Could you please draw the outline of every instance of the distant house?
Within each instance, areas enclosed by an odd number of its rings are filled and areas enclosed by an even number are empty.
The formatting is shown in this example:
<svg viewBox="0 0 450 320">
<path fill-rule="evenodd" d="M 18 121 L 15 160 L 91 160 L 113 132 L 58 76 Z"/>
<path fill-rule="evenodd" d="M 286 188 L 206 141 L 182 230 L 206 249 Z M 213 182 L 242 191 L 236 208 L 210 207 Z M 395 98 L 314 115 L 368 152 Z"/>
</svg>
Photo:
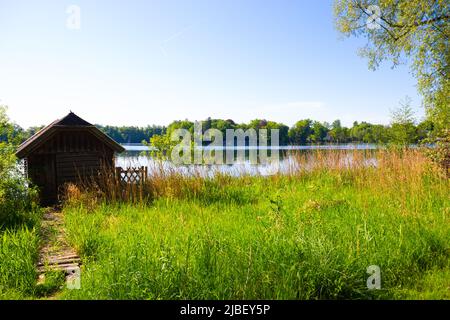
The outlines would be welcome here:
<svg viewBox="0 0 450 320">
<path fill-rule="evenodd" d="M 120 153 L 125 149 L 93 125 L 70 112 L 67 116 L 48 125 L 20 145 L 16 153 L 17 157 L 25 160 L 25 166 L 27 174 L 32 184 L 39 187 L 41 203 L 47 205 L 56 203 L 61 186 L 68 182 L 77 183 L 81 179 L 96 176 L 103 167 L 114 167 L 114 152 Z"/>
</svg>

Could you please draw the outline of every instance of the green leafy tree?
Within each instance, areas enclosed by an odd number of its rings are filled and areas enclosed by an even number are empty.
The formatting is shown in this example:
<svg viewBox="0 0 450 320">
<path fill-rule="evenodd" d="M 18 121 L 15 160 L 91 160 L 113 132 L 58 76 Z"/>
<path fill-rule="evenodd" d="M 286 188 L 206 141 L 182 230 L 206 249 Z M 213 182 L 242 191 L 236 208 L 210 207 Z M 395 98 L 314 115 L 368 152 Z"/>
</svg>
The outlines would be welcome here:
<svg viewBox="0 0 450 320">
<path fill-rule="evenodd" d="M 326 125 L 321 123 L 317 121 L 314 121 L 312 125 L 312 132 L 310 136 L 310 141 L 316 143 L 320 143 L 325 142 L 328 133 L 328 129 Z"/>
<path fill-rule="evenodd" d="M 36 191 L 26 187 L 26 182 L 17 165 L 14 153 L 20 139 L 15 139 L 18 137 L 15 133 L 18 127 L 11 123 L 6 113 L 7 108 L 0 105 L 0 135 L 7 138 L 0 141 L 0 230 L 6 227 L 20 223 L 27 223 L 34 224 L 35 215 L 27 214 L 35 205 Z"/>
<path fill-rule="evenodd" d="M 267 143 L 271 145 L 271 130 L 275 129 L 280 131 L 279 132 L 279 145 L 287 145 L 289 141 L 288 133 L 289 131 L 289 127 L 281 123 L 273 122 L 275 121 L 270 121 L 263 119 L 257 119 L 250 121 L 250 123 L 245 125 L 246 129 L 247 129 L 251 128 L 256 130 L 265 129 L 267 130 L 267 136 L 268 140 Z"/>
<path fill-rule="evenodd" d="M 172 141 L 172 134 L 175 130 L 180 129 L 187 129 L 192 135 L 194 130 L 194 123 L 190 121 L 186 120 L 180 121 L 173 121 L 168 127 L 166 131 L 160 134 L 156 134 L 152 135 L 148 142 L 144 140 L 142 143 L 147 146 L 151 147 L 149 154 L 154 157 L 158 159 L 166 160 L 170 159 L 170 156 L 174 147 L 180 142 L 176 140 Z"/>
<path fill-rule="evenodd" d="M 7 172 L 11 167 L 13 163 L 14 159 L 13 153 L 14 149 L 14 143 L 11 143 L 12 138 L 14 131 L 14 127 L 9 121 L 9 119 L 6 113 L 7 109 L 6 106 L 0 105 L 0 138 L 1 136 L 0 143 L 0 173 L 2 176 L 6 176 Z"/>
<path fill-rule="evenodd" d="M 360 54 L 368 59 L 370 69 L 376 69 L 383 60 L 390 60 L 394 67 L 410 59 L 413 73 L 417 79 L 419 90 L 423 96 L 428 118 L 433 121 L 438 131 L 449 127 L 450 119 L 450 78 L 449 74 L 450 50 L 450 0 L 410 0 L 406 1 L 392 0 L 335 0 L 334 9 L 337 29 L 346 36 L 362 36 L 368 39 L 367 45 L 360 50 Z"/>
<path fill-rule="evenodd" d="M 336 120 L 331 124 L 331 128 L 329 132 L 329 135 L 332 141 L 336 143 L 343 143 L 348 141 L 348 129 L 342 126 L 340 120 Z"/>
<path fill-rule="evenodd" d="M 371 125 L 370 128 L 371 134 L 370 132 L 370 137 L 369 141 L 366 142 L 370 143 L 386 144 L 389 140 L 389 128 L 388 126 L 380 125 Z"/>
<path fill-rule="evenodd" d="M 363 122 L 359 123 L 355 121 L 350 131 L 351 138 L 353 142 L 360 142 L 371 143 L 375 142 L 373 139 L 373 135 L 372 124 L 365 122 Z"/>
<path fill-rule="evenodd" d="M 418 141 L 426 141 L 432 134 L 434 130 L 434 124 L 432 121 L 428 120 L 424 120 L 417 125 L 417 137 Z"/>
<path fill-rule="evenodd" d="M 217 119 L 213 119 L 211 123 L 211 127 L 219 130 L 224 134 L 225 134 L 227 129 L 233 129 L 237 126 L 236 125 L 233 120 L 228 119 L 228 120 Z"/>
<path fill-rule="evenodd" d="M 392 137 L 391 142 L 402 145 L 408 145 L 417 142 L 417 128 L 415 127 L 415 123 L 414 112 L 411 107 L 411 100 L 408 96 L 404 100 L 400 101 L 400 106 L 392 111 L 391 112 L 391 117 L 392 121 L 391 128 L 391 135 Z"/>
<path fill-rule="evenodd" d="M 287 145 L 289 142 L 288 131 L 289 133 L 289 127 L 283 124 L 284 123 L 279 123 L 271 121 L 267 121 L 267 123 L 265 127 L 268 131 L 268 142 L 270 145 L 271 141 L 271 137 L 270 130 L 275 129 L 279 130 L 279 144 L 282 145 Z"/>
<path fill-rule="evenodd" d="M 311 124 L 312 126 L 312 120 L 308 119 L 304 119 L 306 120 L 301 120 L 295 123 L 295 125 L 288 131 L 289 140 L 292 144 L 296 144 L 299 145 L 307 143 L 312 131 Z"/>
<path fill-rule="evenodd" d="M 438 135 L 433 148 L 428 148 L 428 154 L 432 160 L 440 166 L 444 171 L 447 177 L 450 178 L 450 129 L 445 129 L 440 131 Z"/>
<path fill-rule="evenodd" d="M 149 142 L 143 141 L 143 144 L 151 148 L 148 153 L 153 157 L 157 159 L 164 160 L 168 160 L 173 148 L 177 143 L 176 141 L 171 141 L 171 137 L 167 134 L 161 135 L 154 135 L 151 137 Z"/>
<path fill-rule="evenodd" d="M 174 130 L 179 129 L 185 129 L 192 133 L 193 133 L 194 129 L 194 122 L 192 122 L 188 120 L 184 120 L 180 121 L 175 121 L 170 124 L 167 129 L 167 134 L 170 135 L 171 135 Z"/>
</svg>

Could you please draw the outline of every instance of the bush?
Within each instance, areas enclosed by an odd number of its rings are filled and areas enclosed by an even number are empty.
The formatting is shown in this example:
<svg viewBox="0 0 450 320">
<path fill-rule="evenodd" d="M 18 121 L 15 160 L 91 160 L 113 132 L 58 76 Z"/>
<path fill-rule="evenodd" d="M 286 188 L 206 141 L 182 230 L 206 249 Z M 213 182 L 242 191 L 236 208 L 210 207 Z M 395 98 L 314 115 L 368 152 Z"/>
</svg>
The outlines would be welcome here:
<svg viewBox="0 0 450 320">
<path fill-rule="evenodd" d="M 434 148 L 430 148 L 428 151 L 428 154 L 432 160 L 438 164 L 444 171 L 449 178 L 450 176 L 450 129 L 444 129 L 436 138 Z"/>
<path fill-rule="evenodd" d="M 0 143 L 0 230 L 15 225 L 26 224 L 30 226 L 35 224 L 37 217 L 37 194 L 36 189 L 28 188 L 26 179 L 17 167 L 14 157 L 12 155 L 11 148 L 4 143 Z"/>
<path fill-rule="evenodd" d="M 37 194 L 36 189 L 28 188 L 26 179 L 17 164 L 17 160 L 14 154 L 17 144 L 14 138 L 6 141 L 0 141 L 0 230 L 10 226 L 20 225 L 24 223 L 30 226 L 34 225 L 36 221 L 37 204 Z M 0 105 L 0 134 L 9 136 L 13 134 L 13 126 L 9 121 L 5 113 L 5 108 Z"/>
</svg>

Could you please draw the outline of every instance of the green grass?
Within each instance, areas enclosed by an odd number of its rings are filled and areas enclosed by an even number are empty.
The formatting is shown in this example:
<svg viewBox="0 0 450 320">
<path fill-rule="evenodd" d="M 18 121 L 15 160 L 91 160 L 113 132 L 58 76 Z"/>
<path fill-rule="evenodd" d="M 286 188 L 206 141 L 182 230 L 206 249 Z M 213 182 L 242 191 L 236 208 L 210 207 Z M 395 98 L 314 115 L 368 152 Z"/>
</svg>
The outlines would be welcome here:
<svg viewBox="0 0 450 320">
<path fill-rule="evenodd" d="M 75 187 L 68 188 L 67 202 L 64 208 L 64 226 L 68 239 L 82 256 L 81 290 L 67 290 L 61 273 L 47 273 L 45 283 L 37 284 L 35 264 L 41 239 L 39 230 L 40 210 L 24 213 L 16 222 L 2 225 L 0 232 L 0 299 L 27 299 L 46 298 L 69 299 L 450 299 L 450 268 L 449 180 L 417 151 L 402 153 L 378 153 L 376 168 L 355 165 L 351 168 L 339 167 L 339 156 L 331 154 L 316 160 L 318 165 L 310 171 L 293 171 L 288 174 L 269 177 L 233 177 L 221 175 L 208 179 L 195 176 L 188 178 L 173 173 L 152 176 L 142 190 L 131 190 L 133 203 L 121 197 L 109 198 L 99 192 L 81 192 Z M 367 266 L 378 265 L 381 269 L 381 290 L 367 290 Z"/>
<path fill-rule="evenodd" d="M 25 226 L 11 230 L 0 232 L 0 299 L 21 299 L 33 297 L 36 281 L 36 275 L 35 264 L 37 257 L 39 240 L 36 228 L 29 228 Z"/>
<path fill-rule="evenodd" d="M 106 203 L 102 201 L 93 206 L 75 202 L 65 208 L 65 223 L 69 239 L 81 254 L 83 261 L 80 290 L 65 290 L 60 297 L 68 299 L 380 299 L 450 299 L 450 265 L 449 182 L 429 169 L 426 164 L 397 159 L 388 165 L 381 163 L 379 169 L 331 170 L 322 169 L 308 173 L 287 176 L 230 178 L 222 176 L 211 180 L 192 179 L 196 192 L 188 192 L 175 196 L 170 191 L 148 204 Z M 381 290 L 368 290 L 366 268 L 371 265 L 378 265 L 381 269 Z"/>
</svg>

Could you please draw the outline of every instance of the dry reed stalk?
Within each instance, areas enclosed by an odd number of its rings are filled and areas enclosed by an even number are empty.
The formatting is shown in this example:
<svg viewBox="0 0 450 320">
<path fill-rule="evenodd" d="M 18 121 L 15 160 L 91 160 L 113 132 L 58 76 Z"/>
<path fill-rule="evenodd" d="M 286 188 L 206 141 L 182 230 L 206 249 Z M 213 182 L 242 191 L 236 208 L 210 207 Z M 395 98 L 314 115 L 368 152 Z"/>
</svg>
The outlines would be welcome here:
<svg viewBox="0 0 450 320">
<path fill-rule="evenodd" d="M 297 179 L 310 175 L 322 175 L 335 177 L 339 182 L 343 179 L 355 184 L 361 188 L 368 188 L 382 192 L 393 192 L 400 193 L 405 199 L 412 194 L 420 194 L 423 190 L 423 177 L 429 173 L 434 176 L 439 176 L 439 169 L 418 149 L 410 149 L 390 150 L 380 149 L 375 151 L 347 150 L 317 150 L 310 152 L 289 152 L 289 164 L 286 171 L 272 176 L 271 180 Z M 146 203 L 160 197 L 176 198 L 195 197 L 208 191 L 208 187 L 213 183 L 219 188 L 225 188 L 236 180 L 243 184 L 251 184 L 252 175 L 248 172 L 240 171 L 238 177 L 212 170 L 206 172 L 197 167 L 193 167 L 186 174 L 171 166 L 164 166 L 164 162 L 154 162 L 146 179 L 133 183 L 124 183 L 114 172 L 111 168 L 105 167 L 98 176 L 88 178 L 75 186 L 69 185 L 66 189 L 66 194 L 64 198 L 68 203 L 79 201 L 84 201 L 92 205 L 101 200 L 116 202 Z"/>
</svg>

